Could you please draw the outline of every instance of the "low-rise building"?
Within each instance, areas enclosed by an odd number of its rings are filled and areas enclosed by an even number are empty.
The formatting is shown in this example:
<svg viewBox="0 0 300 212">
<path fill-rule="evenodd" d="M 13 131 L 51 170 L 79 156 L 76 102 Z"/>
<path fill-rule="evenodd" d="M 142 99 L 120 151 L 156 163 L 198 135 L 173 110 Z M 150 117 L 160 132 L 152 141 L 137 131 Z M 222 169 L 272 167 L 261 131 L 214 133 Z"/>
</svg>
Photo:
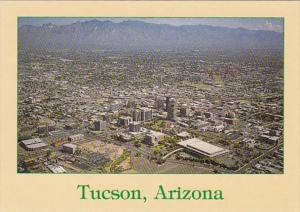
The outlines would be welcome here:
<svg viewBox="0 0 300 212">
<path fill-rule="evenodd" d="M 231 125 L 236 125 L 238 123 L 238 119 L 236 118 L 229 118 L 225 117 L 224 120 L 225 123 Z"/>
<path fill-rule="evenodd" d="M 223 124 L 219 124 L 221 125 L 218 125 L 214 127 L 213 128 L 215 132 L 222 132 L 224 129 L 225 128 Z"/>
<path fill-rule="evenodd" d="M 177 137 L 181 139 L 185 139 L 191 136 L 190 135 L 188 132 L 184 131 L 179 133 L 178 132 Z"/>
<path fill-rule="evenodd" d="M 185 140 L 178 143 L 179 146 L 184 148 L 187 151 L 193 154 L 197 155 L 210 157 L 210 158 L 227 153 L 229 151 L 227 150 L 209 143 L 201 140 L 197 138 L 193 138 L 191 139 Z"/>
<path fill-rule="evenodd" d="M 272 145 L 276 144 L 278 142 L 279 138 L 278 136 L 272 136 L 264 134 L 260 135 L 258 139 L 263 142 L 265 142 Z"/>
<path fill-rule="evenodd" d="M 180 116 L 183 117 L 188 117 L 189 115 L 189 109 L 188 105 L 185 104 L 181 106 L 180 111 Z"/>
<path fill-rule="evenodd" d="M 165 136 L 166 136 L 165 134 L 160 132 L 154 131 L 151 130 L 150 132 L 146 134 L 145 139 L 145 143 L 152 146 L 152 145 L 154 146 L 158 145 L 158 142 L 164 140 Z"/>
<path fill-rule="evenodd" d="M 21 146 L 23 146 L 26 150 L 31 151 L 42 149 L 47 147 L 47 144 L 43 142 L 40 138 L 32 138 L 34 139 L 30 139 L 21 141 Z"/>
<path fill-rule="evenodd" d="M 76 152 L 77 146 L 77 145 L 69 143 L 65 144 L 63 146 L 63 152 L 71 154 L 74 154 Z"/>
<path fill-rule="evenodd" d="M 41 134 L 47 134 L 48 132 L 48 130 L 47 125 L 39 125 L 37 128 L 38 133 Z"/>
<path fill-rule="evenodd" d="M 49 165 L 47 166 L 49 170 L 53 173 L 67 173 L 67 172 L 62 166 L 56 165 Z"/>
<path fill-rule="evenodd" d="M 82 140 L 84 137 L 84 135 L 82 134 L 74 134 L 76 135 L 72 135 L 68 137 L 68 141 L 70 142 L 74 142 Z"/>
<path fill-rule="evenodd" d="M 118 135 L 118 138 L 123 142 L 130 142 L 128 141 L 132 140 L 132 136 L 130 134 L 120 133 L 122 134 Z"/>
</svg>

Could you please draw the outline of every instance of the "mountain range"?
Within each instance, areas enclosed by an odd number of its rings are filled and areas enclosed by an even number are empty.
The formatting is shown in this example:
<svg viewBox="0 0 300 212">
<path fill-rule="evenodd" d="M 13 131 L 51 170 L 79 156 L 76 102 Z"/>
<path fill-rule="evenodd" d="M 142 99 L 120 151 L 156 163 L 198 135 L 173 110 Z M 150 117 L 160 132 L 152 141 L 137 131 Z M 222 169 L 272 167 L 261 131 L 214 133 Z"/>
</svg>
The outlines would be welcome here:
<svg viewBox="0 0 300 212">
<path fill-rule="evenodd" d="M 121 50 L 174 49 L 198 49 L 202 48 L 219 50 L 252 49 L 283 49 L 283 33 L 279 32 L 259 30 L 250 30 L 243 28 L 235 28 L 221 27 L 202 25 L 189 25 L 177 26 L 162 24 L 155 24 L 138 21 L 125 21 L 118 23 L 108 21 L 90 20 L 92 21 L 78 22 L 67 25 L 63 25 L 45 24 L 41 26 L 27 25 L 20 26 L 18 29 L 18 46 L 19 50 L 54 50 L 52 51 L 83 49 L 84 50 L 100 50 L 104 49 L 115 50 Z"/>
</svg>

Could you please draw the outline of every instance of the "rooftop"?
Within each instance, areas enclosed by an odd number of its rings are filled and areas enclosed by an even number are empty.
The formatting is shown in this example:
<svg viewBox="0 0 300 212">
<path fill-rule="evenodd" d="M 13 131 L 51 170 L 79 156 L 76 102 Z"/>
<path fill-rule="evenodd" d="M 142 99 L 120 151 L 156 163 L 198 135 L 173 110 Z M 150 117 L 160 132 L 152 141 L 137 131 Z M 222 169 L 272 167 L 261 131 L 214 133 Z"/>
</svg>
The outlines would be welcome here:
<svg viewBox="0 0 300 212">
<path fill-rule="evenodd" d="M 77 145 L 69 143 L 65 144 L 63 146 L 72 148 L 76 148 L 77 146 Z"/>
<path fill-rule="evenodd" d="M 32 138 L 34 139 L 30 139 L 21 141 L 24 145 L 30 145 L 40 143 L 43 141 L 39 138 Z"/>
<path fill-rule="evenodd" d="M 206 156 L 213 157 L 227 152 L 229 151 L 222 148 L 209 143 L 201 140 L 197 138 L 193 138 L 191 139 L 185 140 L 178 143 L 181 146 L 185 148 L 201 154 Z"/>
</svg>

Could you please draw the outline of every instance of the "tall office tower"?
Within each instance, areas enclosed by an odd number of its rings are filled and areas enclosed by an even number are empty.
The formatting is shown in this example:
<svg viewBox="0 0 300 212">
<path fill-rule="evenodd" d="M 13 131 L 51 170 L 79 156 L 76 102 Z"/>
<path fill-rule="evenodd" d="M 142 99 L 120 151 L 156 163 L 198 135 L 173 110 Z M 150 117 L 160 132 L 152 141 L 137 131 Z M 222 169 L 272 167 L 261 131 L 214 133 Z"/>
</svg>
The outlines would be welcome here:
<svg viewBox="0 0 300 212">
<path fill-rule="evenodd" d="M 130 126 L 128 125 L 132 122 L 132 118 L 131 117 L 127 117 L 121 116 L 118 121 L 118 124 L 121 126 Z"/>
<path fill-rule="evenodd" d="M 172 97 L 168 96 L 166 98 L 166 111 L 168 111 L 169 106 L 169 102 L 171 98 Z"/>
<path fill-rule="evenodd" d="M 152 109 L 148 108 L 141 108 L 141 121 L 148 121 L 152 119 Z"/>
<path fill-rule="evenodd" d="M 98 120 L 94 122 L 94 127 L 96 131 L 100 131 L 104 130 L 106 126 L 106 122 L 102 120 Z"/>
<path fill-rule="evenodd" d="M 129 128 L 130 132 L 139 132 L 140 130 L 141 125 L 140 122 L 132 122 L 129 124 Z"/>
<path fill-rule="evenodd" d="M 167 113 L 168 111 L 167 117 L 169 120 L 176 121 L 177 105 L 176 100 L 174 98 L 170 98 L 168 104 Z"/>
<path fill-rule="evenodd" d="M 165 110 L 164 109 L 164 101 L 165 101 L 163 97 L 157 97 L 156 100 L 156 105 L 157 111 Z"/>
<path fill-rule="evenodd" d="M 132 117 L 133 121 L 137 121 L 135 122 L 141 121 L 141 111 L 138 109 L 134 109 L 132 112 Z"/>
</svg>

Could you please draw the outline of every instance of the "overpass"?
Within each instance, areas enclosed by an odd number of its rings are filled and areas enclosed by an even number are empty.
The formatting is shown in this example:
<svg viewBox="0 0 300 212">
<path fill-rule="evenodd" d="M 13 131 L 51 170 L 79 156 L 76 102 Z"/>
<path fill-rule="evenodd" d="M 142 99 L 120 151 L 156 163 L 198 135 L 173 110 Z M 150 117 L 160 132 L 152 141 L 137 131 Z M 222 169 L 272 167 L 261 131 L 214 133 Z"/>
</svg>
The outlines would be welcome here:
<svg viewBox="0 0 300 212">
<path fill-rule="evenodd" d="M 179 148 L 177 149 L 176 149 L 170 152 L 164 156 L 163 155 L 162 159 L 166 159 L 167 158 L 173 154 L 174 154 L 178 152 L 183 150 L 183 148 Z"/>
</svg>

